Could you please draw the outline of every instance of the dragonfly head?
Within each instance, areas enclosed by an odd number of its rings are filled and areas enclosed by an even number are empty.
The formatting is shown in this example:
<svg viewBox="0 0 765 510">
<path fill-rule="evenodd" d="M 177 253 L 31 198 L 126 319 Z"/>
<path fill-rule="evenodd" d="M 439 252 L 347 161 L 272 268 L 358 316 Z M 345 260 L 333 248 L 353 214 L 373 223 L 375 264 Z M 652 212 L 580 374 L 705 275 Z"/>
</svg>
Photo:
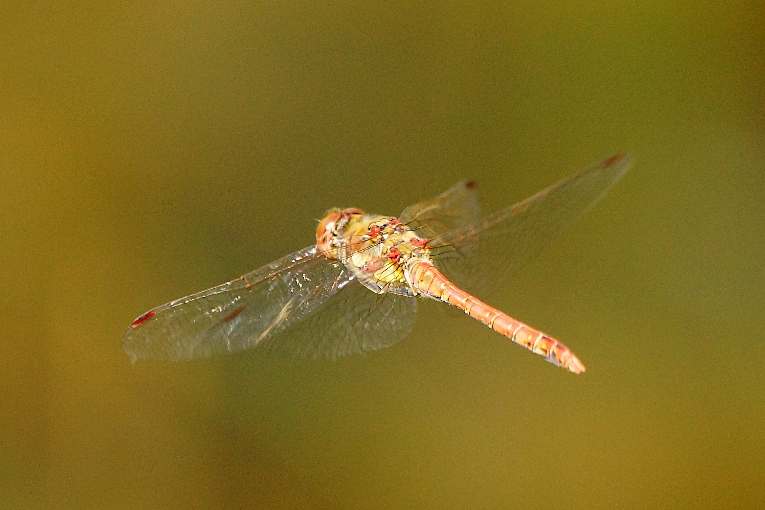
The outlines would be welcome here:
<svg viewBox="0 0 765 510">
<path fill-rule="evenodd" d="M 333 240 L 338 236 L 342 234 L 349 222 L 363 217 L 364 212 L 357 208 L 337 209 L 338 208 L 328 211 L 318 225 L 316 233 L 316 239 L 317 245 L 321 252 L 328 258 L 337 259 L 336 249 L 333 245 Z"/>
</svg>

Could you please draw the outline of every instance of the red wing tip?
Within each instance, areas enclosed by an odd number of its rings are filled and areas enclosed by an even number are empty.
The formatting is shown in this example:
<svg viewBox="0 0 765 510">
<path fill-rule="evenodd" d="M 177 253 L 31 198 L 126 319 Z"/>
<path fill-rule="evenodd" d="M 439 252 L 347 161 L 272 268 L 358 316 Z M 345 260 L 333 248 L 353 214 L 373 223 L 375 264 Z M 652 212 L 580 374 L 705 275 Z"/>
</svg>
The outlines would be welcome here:
<svg viewBox="0 0 765 510">
<path fill-rule="evenodd" d="M 156 311 L 152 310 L 142 315 L 136 319 L 135 319 L 131 325 L 132 328 L 136 328 L 150 319 L 156 315 Z"/>
<path fill-rule="evenodd" d="M 616 155 L 615 155 L 608 158 L 602 162 L 601 166 L 604 168 L 608 168 L 612 166 L 613 166 L 626 157 L 626 153 L 621 153 Z"/>
</svg>

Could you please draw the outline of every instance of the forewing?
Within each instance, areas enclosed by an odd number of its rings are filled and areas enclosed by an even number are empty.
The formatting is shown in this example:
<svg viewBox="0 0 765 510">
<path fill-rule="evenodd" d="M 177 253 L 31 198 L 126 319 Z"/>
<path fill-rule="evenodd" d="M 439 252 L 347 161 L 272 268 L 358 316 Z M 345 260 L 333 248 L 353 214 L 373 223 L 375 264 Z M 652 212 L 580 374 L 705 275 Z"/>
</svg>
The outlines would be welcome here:
<svg viewBox="0 0 765 510">
<path fill-rule="evenodd" d="M 420 202 L 408 207 L 401 213 L 400 218 L 408 227 L 413 229 L 420 237 L 431 238 L 441 235 L 449 231 L 467 226 L 475 222 L 480 217 L 480 206 L 473 181 L 464 180 L 458 183 L 440 195 L 432 199 Z"/>
<path fill-rule="evenodd" d="M 278 334 L 311 312 L 336 293 L 352 279 L 340 262 L 328 259 L 319 253 L 316 247 L 312 246 L 287 256 L 222 285 L 171 302 L 153 309 L 134 321 L 123 337 L 123 347 L 133 360 L 144 358 L 179 360 L 196 358 L 241 350 L 255 345 L 267 338 Z"/>
<path fill-rule="evenodd" d="M 601 198 L 625 173 L 632 164 L 632 159 L 623 154 L 611 157 L 551 186 L 527 199 L 512 206 L 489 215 L 468 225 L 456 228 L 435 238 L 428 244 L 438 265 L 444 273 L 459 285 L 474 289 L 489 287 L 499 279 L 508 277 L 514 273 L 558 233 L 572 224 Z"/>
<path fill-rule="evenodd" d="M 333 358 L 387 347 L 406 336 L 415 320 L 416 299 L 387 293 L 378 295 L 361 285 L 340 263 L 326 258 L 313 246 L 292 254 L 225 284 L 157 307 L 137 319 L 124 335 L 123 347 L 133 360 L 144 358 L 175 360 L 192 359 L 238 351 L 258 345 L 295 355 L 319 358 Z"/>
</svg>

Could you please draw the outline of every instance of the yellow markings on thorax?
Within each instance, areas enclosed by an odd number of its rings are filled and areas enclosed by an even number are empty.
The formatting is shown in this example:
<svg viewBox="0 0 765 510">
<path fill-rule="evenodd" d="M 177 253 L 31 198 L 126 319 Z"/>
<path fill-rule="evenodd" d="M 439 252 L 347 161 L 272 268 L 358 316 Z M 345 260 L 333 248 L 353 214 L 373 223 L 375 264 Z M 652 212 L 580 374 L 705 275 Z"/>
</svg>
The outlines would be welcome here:
<svg viewBox="0 0 765 510">
<path fill-rule="evenodd" d="M 355 252 L 351 255 L 350 260 L 353 265 L 357 267 L 362 267 L 366 264 L 367 260 L 367 256 L 366 258 L 361 252 Z"/>
<path fill-rule="evenodd" d="M 373 273 L 374 278 L 378 281 L 387 283 L 400 282 L 404 282 L 405 280 L 403 271 L 399 265 L 392 262 L 388 261 L 380 269 Z"/>
</svg>

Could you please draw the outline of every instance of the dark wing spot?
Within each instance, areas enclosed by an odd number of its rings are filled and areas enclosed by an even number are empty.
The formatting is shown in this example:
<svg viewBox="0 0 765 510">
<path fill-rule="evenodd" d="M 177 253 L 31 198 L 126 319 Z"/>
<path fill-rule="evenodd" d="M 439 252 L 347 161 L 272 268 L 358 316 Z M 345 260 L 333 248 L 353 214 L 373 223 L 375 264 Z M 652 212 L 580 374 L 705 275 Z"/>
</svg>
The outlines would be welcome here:
<svg viewBox="0 0 765 510">
<path fill-rule="evenodd" d="M 622 153 L 623 154 L 618 154 L 610 157 L 604 161 L 603 162 L 601 166 L 604 168 L 608 168 L 614 165 L 624 158 L 626 154 Z"/>
<path fill-rule="evenodd" d="M 142 315 L 136 319 L 135 319 L 131 325 L 132 328 L 136 328 L 144 323 L 156 315 L 156 311 L 152 310 Z"/>
<path fill-rule="evenodd" d="M 220 320 L 219 323 L 223 323 L 228 322 L 232 320 L 238 316 L 246 309 L 248 305 L 244 305 L 234 310 Z"/>
</svg>

